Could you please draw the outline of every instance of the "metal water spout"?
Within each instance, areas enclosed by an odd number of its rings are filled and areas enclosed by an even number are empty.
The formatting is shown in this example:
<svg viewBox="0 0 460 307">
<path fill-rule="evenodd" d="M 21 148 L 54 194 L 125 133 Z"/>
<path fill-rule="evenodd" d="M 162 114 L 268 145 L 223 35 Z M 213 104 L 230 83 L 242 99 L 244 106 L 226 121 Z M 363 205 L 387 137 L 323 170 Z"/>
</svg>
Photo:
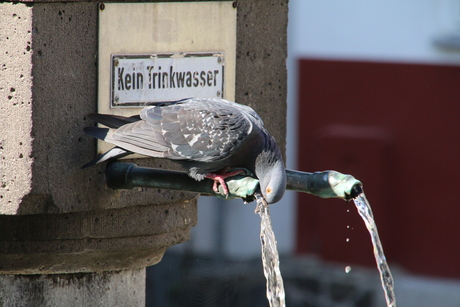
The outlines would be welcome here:
<svg viewBox="0 0 460 307">
<path fill-rule="evenodd" d="M 202 181 L 196 181 L 183 172 L 140 167 L 133 163 L 114 162 L 107 165 L 106 174 L 107 185 L 113 189 L 131 189 L 135 187 L 145 187 L 196 192 L 204 195 L 228 198 L 241 198 L 246 201 L 250 201 L 254 200 L 253 196 L 259 183 L 257 179 L 246 176 L 237 176 L 230 178 L 226 182 L 230 192 L 228 196 L 214 192 L 212 188 L 212 180 L 206 179 Z M 307 193 L 324 198 L 340 198 L 347 201 L 356 197 L 362 192 L 362 186 L 361 182 L 350 175 L 343 174 L 335 171 L 327 171 L 311 173 L 291 170 L 286 170 L 287 180 L 287 189 Z"/>
</svg>

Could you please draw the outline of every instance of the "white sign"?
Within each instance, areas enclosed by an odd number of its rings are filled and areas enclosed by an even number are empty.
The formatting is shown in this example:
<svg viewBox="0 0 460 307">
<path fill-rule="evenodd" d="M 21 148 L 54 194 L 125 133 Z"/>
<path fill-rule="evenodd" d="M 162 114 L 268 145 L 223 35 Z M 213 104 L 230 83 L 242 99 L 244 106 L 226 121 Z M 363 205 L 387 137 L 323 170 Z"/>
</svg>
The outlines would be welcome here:
<svg viewBox="0 0 460 307">
<path fill-rule="evenodd" d="M 175 53 L 131 55 L 112 55 L 111 108 L 126 107 L 142 107 L 151 103 L 175 101 L 192 97 L 223 97 L 224 71 L 224 55 L 222 51 L 213 53 Z"/>
</svg>

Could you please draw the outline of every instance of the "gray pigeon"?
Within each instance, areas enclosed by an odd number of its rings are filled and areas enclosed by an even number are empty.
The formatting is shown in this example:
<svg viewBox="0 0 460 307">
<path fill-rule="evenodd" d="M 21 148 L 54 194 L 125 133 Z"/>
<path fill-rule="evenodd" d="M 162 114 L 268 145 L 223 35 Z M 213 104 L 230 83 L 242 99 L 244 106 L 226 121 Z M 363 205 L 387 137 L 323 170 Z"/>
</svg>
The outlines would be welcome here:
<svg viewBox="0 0 460 307">
<path fill-rule="evenodd" d="M 224 179 L 243 172 L 242 168 L 247 169 L 260 180 L 260 191 L 268 203 L 274 203 L 282 199 L 286 186 L 286 179 L 285 168 L 279 148 L 274 138 L 269 134 L 260 118 L 252 108 L 222 99 L 214 98 L 190 98 L 167 105 L 148 106 L 141 110 L 140 116 L 126 117 L 98 114 L 93 114 L 89 117 L 110 128 L 90 127 L 83 128 L 85 132 L 90 135 L 113 144 L 117 146 L 95 160 L 82 167 L 86 167 L 106 160 L 123 156 L 133 153 L 137 153 L 148 156 L 175 160 L 189 169 L 189 176 L 199 181 L 205 178 L 214 179 L 214 190 L 217 190 L 217 184 L 221 184 L 224 191 L 228 193 Z M 228 172 L 230 168 L 238 170 Z"/>
</svg>

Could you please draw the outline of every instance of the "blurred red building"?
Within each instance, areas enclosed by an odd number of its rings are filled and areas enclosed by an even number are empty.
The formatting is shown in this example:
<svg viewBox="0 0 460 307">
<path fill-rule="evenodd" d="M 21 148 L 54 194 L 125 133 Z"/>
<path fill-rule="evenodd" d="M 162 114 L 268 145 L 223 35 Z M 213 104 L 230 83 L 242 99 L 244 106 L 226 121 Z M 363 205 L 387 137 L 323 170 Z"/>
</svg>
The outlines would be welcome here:
<svg viewBox="0 0 460 307">
<path fill-rule="evenodd" d="M 350 174 L 363 182 L 365 192 L 372 206 L 387 257 L 391 265 L 398 265 L 412 273 L 434 276 L 460 278 L 460 263 L 457 258 L 460 251 L 460 194 L 460 67 L 429 64 L 411 64 L 356 61 L 301 59 L 299 63 L 298 101 L 299 105 L 299 154 L 298 169 L 305 171 L 317 171 L 331 169 Z M 297 238 L 297 254 L 311 253 L 320 255 L 323 259 L 342 263 L 375 266 L 369 236 L 352 203 L 346 203 L 340 200 L 326 200 L 300 193 L 298 203 Z"/>
</svg>

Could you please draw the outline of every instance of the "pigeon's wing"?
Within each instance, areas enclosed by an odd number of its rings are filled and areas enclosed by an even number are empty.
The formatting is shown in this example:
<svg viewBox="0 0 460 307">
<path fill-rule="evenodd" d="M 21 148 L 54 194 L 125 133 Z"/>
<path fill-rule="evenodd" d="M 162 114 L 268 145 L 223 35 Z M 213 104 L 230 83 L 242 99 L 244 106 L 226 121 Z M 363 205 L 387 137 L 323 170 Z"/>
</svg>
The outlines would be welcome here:
<svg viewBox="0 0 460 307">
<path fill-rule="evenodd" d="M 246 137 L 251 133 L 253 126 L 250 114 L 232 104 L 222 100 L 210 99 L 192 99 L 186 102 L 162 107 L 158 106 L 147 107 L 143 109 L 140 115 L 142 120 L 122 126 L 111 135 L 111 142 L 130 151 L 150 156 L 181 160 L 190 160 L 204 162 L 218 161 L 229 157 L 243 142 Z"/>
</svg>

